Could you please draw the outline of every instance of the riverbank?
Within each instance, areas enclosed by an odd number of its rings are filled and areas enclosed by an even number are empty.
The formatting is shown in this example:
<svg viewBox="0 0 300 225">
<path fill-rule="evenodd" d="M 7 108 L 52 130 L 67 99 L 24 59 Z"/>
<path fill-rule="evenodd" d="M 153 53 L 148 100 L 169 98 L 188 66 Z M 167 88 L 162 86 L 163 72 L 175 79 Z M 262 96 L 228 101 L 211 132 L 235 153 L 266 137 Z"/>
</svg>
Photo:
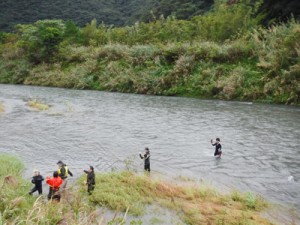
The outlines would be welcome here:
<svg viewBox="0 0 300 225">
<path fill-rule="evenodd" d="M 234 100 L 300 105 L 299 53 L 300 27 L 299 22 L 293 20 L 285 24 L 279 24 L 266 28 L 259 27 L 259 16 L 255 17 L 257 8 L 242 1 L 231 6 L 220 3 L 216 4 L 214 10 L 204 15 L 195 17 L 189 21 L 178 20 L 172 17 L 166 19 L 161 18 L 149 23 L 137 23 L 131 27 L 112 28 L 103 24 L 99 25 L 94 20 L 83 28 L 77 27 L 74 23 L 57 20 L 38 21 L 34 24 L 22 25 L 17 26 L 15 33 L 5 34 L 0 34 L 0 83 L 21 84 L 81 89 L 104 90 L 109 91 L 155 95 L 178 96 L 186 96 L 198 98 Z"/>
<path fill-rule="evenodd" d="M 20 160 L 12 156 L 1 154 L 0 162 L 0 176 L 2 187 L 0 192 L 1 202 L 0 204 L 1 220 L 4 224 L 14 224 L 22 222 L 24 224 L 63 224 L 67 222 L 69 224 L 100 224 L 105 221 L 105 215 L 99 214 L 99 208 L 108 208 L 115 212 L 115 218 L 111 219 L 109 224 L 124 224 L 127 215 L 133 218 L 130 224 L 144 224 L 139 218 L 147 213 L 146 208 L 152 205 L 158 205 L 164 209 L 171 210 L 179 219 L 177 224 L 272 224 L 268 220 L 261 217 L 260 212 L 265 210 L 269 206 L 263 199 L 250 193 L 242 194 L 237 192 L 233 192 L 228 195 L 221 195 L 215 190 L 206 186 L 189 185 L 178 185 L 171 182 L 158 179 L 151 175 L 139 175 L 129 171 L 107 173 L 103 174 L 96 174 L 96 187 L 91 197 L 86 194 L 86 188 L 83 183 L 84 177 L 80 178 L 78 182 L 72 187 L 70 187 L 59 204 L 50 204 L 42 197 L 38 198 L 27 195 L 32 185 L 22 179 L 21 175 L 24 168 Z M 164 223 L 154 216 L 150 221 Z M 44 194 L 48 191 L 44 189 Z"/>
</svg>

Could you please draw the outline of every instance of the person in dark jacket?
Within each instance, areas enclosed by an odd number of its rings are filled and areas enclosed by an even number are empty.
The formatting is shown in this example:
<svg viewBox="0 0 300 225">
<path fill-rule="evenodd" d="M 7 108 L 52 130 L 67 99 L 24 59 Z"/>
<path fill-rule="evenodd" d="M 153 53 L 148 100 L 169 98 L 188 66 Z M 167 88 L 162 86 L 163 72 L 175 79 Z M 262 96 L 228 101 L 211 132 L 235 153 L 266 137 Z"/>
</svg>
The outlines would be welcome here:
<svg viewBox="0 0 300 225">
<path fill-rule="evenodd" d="M 140 158 L 144 160 L 144 170 L 150 172 L 150 151 L 148 147 L 145 148 L 145 153 L 143 154 L 140 152 L 139 154 Z"/>
<path fill-rule="evenodd" d="M 67 165 L 60 160 L 57 163 L 57 164 L 59 168 L 57 172 L 58 172 L 59 177 L 63 180 L 63 184 L 61 186 L 61 191 L 66 188 L 67 183 L 67 179 L 68 175 L 73 176 L 73 173 L 68 169 Z"/>
<path fill-rule="evenodd" d="M 34 171 L 34 176 L 32 178 L 31 182 L 36 185 L 30 190 L 29 194 L 32 195 L 34 192 L 38 191 L 39 195 L 43 194 L 42 193 L 42 181 L 45 179 L 39 174 L 41 173 L 37 170 Z"/>
<path fill-rule="evenodd" d="M 214 144 L 212 138 L 211 141 L 212 146 L 215 146 L 215 150 L 214 155 L 215 156 L 220 158 L 222 154 L 222 147 L 220 143 L 220 138 L 216 138 L 216 140 Z"/>
<path fill-rule="evenodd" d="M 88 189 L 87 190 L 90 195 L 91 195 L 93 190 L 94 190 L 95 186 L 95 177 L 94 170 L 93 166 L 90 166 L 89 170 L 84 170 L 84 171 L 87 175 L 87 179 L 86 183 L 88 187 Z"/>
</svg>

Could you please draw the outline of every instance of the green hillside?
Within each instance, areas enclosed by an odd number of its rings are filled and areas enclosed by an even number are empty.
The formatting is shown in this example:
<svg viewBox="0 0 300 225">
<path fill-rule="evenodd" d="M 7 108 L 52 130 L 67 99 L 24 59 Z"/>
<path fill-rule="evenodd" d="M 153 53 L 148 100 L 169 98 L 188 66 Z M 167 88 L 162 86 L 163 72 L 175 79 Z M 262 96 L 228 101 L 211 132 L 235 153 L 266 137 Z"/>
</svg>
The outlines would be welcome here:
<svg viewBox="0 0 300 225">
<path fill-rule="evenodd" d="M 33 23 L 38 20 L 49 19 L 56 19 L 71 20 L 75 21 L 78 26 L 83 26 L 94 18 L 98 21 L 110 25 L 114 25 L 118 26 L 128 24 L 132 24 L 138 21 L 149 21 L 156 17 L 158 17 L 162 14 L 167 17 L 172 14 L 181 19 L 186 19 L 192 16 L 208 10 L 213 3 L 213 0 L 204 0 L 200 1 L 196 0 L 185 0 L 181 1 L 177 0 L 164 0 L 160 1 L 156 0 L 91 0 L 87 1 L 79 0 L 45 0 L 41 1 L 31 0 L 0 0 L 0 30 L 8 30 L 17 24 L 29 23 Z"/>
<path fill-rule="evenodd" d="M 140 22 L 131 26 L 113 27 L 99 23 L 95 20 L 83 27 L 78 27 L 73 23 L 60 20 L 44 20 L 25 25 L 18 25 L 14 33 L 0 33 L 0 83 L 36 85 L 83 89 L 91 89 L 145 94 L 187 96 L 203 98 L 267 102 L 300 105 L 300 55 L 299 51 L 300 41 L 300 25 L 298 21 L 293 19 L 284 24 L 279 24 L 268 27 L 261 27 L 261 16 L 258 12 L 260 8 L 257 4 L 249 4 L 249 0 L 244 0 L 237 4 L 229 4 L 218 1 L 210 11 L 202 15 L 194 17 L 190 20 L 180 20 L 173 17 L 161 18 L 148 23 Z"/>
<path fill-rule="evenodd" d="M 214 2 L 213 0 L 91 0 L 87 1 L 79 0 L 45 0 L 41 1 L 33 0 L 0 0 L 0 31 L 10 31 L 16 24 L 33 23 L 39 20 L 50 19 L 54 19 L 71 20 L 81 27 L 89 23 L 93 18 L 99 22 L 103 22 L 108 25 L 120 26 L 127 25 L 131 25 L 138 21 L 148 22 L 158 18 L 162 15 L 165 17 L 172 15 L 179 19 L 189 19 L 196 15 L 200 15 L 210 10 Z M 298 19 L 300 14 L 300 4 L 299 0 L 264 0 L 259 12 L 265 16 L 264 23 L 266 25 L 276 21 L 285 21 L 293 15 Z M 238 0 L 221 0 L 229 5 L 239 2 Z M 259 2 L 255 0 L 248 0 L 252 2 Z"/>
</svg>

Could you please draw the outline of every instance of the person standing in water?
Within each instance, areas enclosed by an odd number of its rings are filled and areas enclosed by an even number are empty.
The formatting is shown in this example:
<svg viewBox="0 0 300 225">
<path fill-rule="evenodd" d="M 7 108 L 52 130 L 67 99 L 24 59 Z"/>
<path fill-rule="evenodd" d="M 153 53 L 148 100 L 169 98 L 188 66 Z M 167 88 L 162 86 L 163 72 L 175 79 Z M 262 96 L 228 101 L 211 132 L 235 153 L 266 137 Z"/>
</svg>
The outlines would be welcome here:
<svg viewBox="0 0 300 225">
<path fill-rule="evenodd" d="M 140 152 L 139 154 L 140 158 L 144 160 L 144 170 L 150 172 L 150 151 L 148 147 L 145 148 L 145 153 L 143 154 Z"/>
<path fill-rule="evenodd" d="M 220 143 L 220 138 L 216 138 L 216 140 L 214 144 L 212 138 L 211 141 L 212 146 L 215 146 L 215 150 L 214 155 L 215 156 L 220 158 L 222 154 L 222 147 Z"/>
</svg>

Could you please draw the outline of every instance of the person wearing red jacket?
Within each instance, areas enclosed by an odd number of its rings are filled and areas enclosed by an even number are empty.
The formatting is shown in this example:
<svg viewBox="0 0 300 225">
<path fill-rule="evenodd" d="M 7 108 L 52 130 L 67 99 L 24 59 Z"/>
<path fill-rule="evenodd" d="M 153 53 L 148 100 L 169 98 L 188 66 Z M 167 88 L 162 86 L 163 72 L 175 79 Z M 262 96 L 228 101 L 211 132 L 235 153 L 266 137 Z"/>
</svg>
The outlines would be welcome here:
<svg viewBox="0 0 300 225">
<path fill-rule="evenodd" d="M 59 176 L 57 171 L 56 170 L 53 174 L 53 178 L 48 177 L 46 178 L 46 182 L 49 186 L 49 189 L 48 200 L 53 199 L 60 201 L 60 193 L 58 192 L 60 187 L 63 182 L 63 181 Z"/>
</svg>

